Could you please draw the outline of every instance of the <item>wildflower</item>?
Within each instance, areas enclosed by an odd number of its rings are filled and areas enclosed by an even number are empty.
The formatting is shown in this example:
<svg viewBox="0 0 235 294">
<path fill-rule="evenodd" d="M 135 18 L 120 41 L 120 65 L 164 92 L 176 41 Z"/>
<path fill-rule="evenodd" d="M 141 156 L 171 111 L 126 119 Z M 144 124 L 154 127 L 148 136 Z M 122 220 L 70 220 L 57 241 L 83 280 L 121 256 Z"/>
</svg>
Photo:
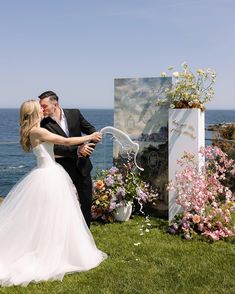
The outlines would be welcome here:
<svg viewBox="0 0 235 294">
<path fill-rule="evenodd" d="M 198 225 L 198 229 L 199 231 L 203 231 L 204 227 L 205 226 L 201 223 L 199 224 Z"/>
<path fill-rule="evenodd" d="M 111 175 L 113 175 L 118 172 L 118 168 L 114 166 L 115 167 L 110 168 L 109 173 Z"/>
<path fill-rule="evenodd" d="M 124 198 L 126 193 L 125 194 L 125 190 L 121 187 L 119 187 L 116 193 L 117 198 L 119 196 L 123 198 Z"/>
<path fill-rule="evenodd" d="M 235 209 L 234 194 L 225 184 L 227 175 L 234 169 L 235 163 L 227 158 L 227 156 L 222 150 L 217 147 L 208 146 L 205 148 L 201 149 L 200 153 L 205 157 L 205 166 L 198 170 L 197 166 L 194 161 L 188 160 L 189 156 L 185 153 L 179 162 L 181 168 L 176 174 L 176 181 L 170 183 L 170 188 L 175 190 L 177 196 L 176 199 L 177 204 L 183 207 L 184 211 L 180 217 L 178 215 L 169 229 L 169 232 L 175 234 L 182 234 L 186 239 L 193 238 L 194 235 L 200 234 L 214 241 L 231 236 L 235 236 L 235 229 L 232 218 L 232 213 Z M 222 172 L 226 176 L 222 178 L 218 175 Z"/>
<path fill-rule="evenodd" d="M 179 72 L 175 72 L 171 75 L 175 78 L 179 78 Z"/>
<path fill-rule="evenodd" d="M 112 186 L 114 184 L 114 180 L 112 176 L 107 176 L 107 178 L 105 180 L 106 185 L 108 186 Z"/>
<path fill-rule="evenodd" d="M 197 215 L 194 215 L 192 219 L 194 223 L 199 223 L 201 219 L 199 215 L 195 214 Z"/>
<path fill-rule="evenodd" d="M 142 190 L 141 191 L 140 187 L 138 187 L 136 188 L 137 196 L 137 197 L 141 199 L 142 201 L 146 203 L 148 199 L 148 195 Z"/>
<path fill-rule="evenodd" d="M 178 229 L 178 224 L 177 223 L 173 223 L 172 226 L 173 229 L 176 230 Z"/>
<path fill-rule="evenodd" d="M 95 184 L 96 188 L 100 190 L 104 187 L 104 182 L 102 180 L 98 180 Z"/>
<path fill-rule="evenodd" d="M 186 62 L 182 62 L 182 71 L 176 71 L 172 73 L 173 83 L 171 88 L 165 90 L 166 95 L 167 96 L 157 100 L 157 105 L 165 104 L 170 105 L 174 104 L 174 108 L 198 108 L 205 111 L 205 104 L 213 98 L 214 94 L 214 86 L 216 78 L 216 73 L 212 70 L 204 70 L 200 68 L 196 71 L 196 74 L 194 74 L 190 71 L 189 67 Z M 173 70 L 173 67 L 168 67 L 169 71 Z M 167 75 L 164 71 L 162 76 Z"/>
<path fill-rule="evenodd" d="M 203 75 L 204 73 L 205 72 L 201 69 L 198 69 L 197 72 L 198 75 Z"/>
</svg>

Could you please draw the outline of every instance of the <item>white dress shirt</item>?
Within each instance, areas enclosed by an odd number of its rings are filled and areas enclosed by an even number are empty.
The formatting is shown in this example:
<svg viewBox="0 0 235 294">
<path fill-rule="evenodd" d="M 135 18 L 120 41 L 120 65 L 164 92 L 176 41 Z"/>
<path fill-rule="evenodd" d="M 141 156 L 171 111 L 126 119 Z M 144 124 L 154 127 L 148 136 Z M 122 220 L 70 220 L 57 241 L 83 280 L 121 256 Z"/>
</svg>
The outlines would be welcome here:
<svg viewBox="0 0 235 294">
<path fill-rule="evenodd" d="M 57 122 L 57 123 L 62 129 L 69 138 L 69 132 L 68 127 L 67 120 L 65 116 L 62 108 L 60 108 L 60 120 L 56 119 L 58 118 L 53 117 L 51 118 Z"/>
<path fill-rule="evenodd" d="M 58 125 L 62 128 L 66 135 L 69 137 L 69 132 L 68 127 L 67 120 L 65 116 L 62 108 L 60 108 L 60 120 L 59 120 L 55 117 L 51 117 L 52 119 L 56 121 Z M 82 146 L 78 146 L 77 151 L 77 156 L 79 157 L 83 157 L 80 152 L 80 147 Z M 65 156 L 61 156 L 55 155 L 55 158 L 60 158 Z"/>
</svg>

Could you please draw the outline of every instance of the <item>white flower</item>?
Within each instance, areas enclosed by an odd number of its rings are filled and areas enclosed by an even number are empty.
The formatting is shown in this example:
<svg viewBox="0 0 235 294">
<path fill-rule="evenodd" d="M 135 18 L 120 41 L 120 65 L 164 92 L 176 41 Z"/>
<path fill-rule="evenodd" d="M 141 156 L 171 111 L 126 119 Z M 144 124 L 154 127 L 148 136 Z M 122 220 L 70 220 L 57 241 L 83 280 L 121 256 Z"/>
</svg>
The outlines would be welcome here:
<svg viewBox="0 0 235 294">
<path fill-rule="evenodd" d="M 135 245 L 133 246 L 138 246 L 142 243 L 138 242 L 133 244 Z"/>
<path fill-rule="evenodd" d="M 151 231 L 149 229 L 145 229 L 145 233 L 146 231 L 147 233 Z"/>
<path fill-rule="evenodd" d="M 203 75 L 204 73 L 205 72 L 201 69 L 198 69 L 197 72 L 198 75 Z"/>
<path fill-rule="evenodd" d="M 171 75 L 175 78 L 178 78 L 179 76 L 179 72 L 175 72 Z"/>
<path fill-rule="evenodd" d="M 162 77 L 166 77 L 167 76 L 166 72 L 163 72 L 159 75 Z"/>
<path fill-rule="evenodd" d="M 183 71 L 176 71 L 172 73 L 172 85 L 170 89 L 165 89 L 166 97 L 158 99 L 157 106 L 161 105 L 166 104 L 167 101 L 170 105 L 170 108 L 181 107 L 181 104 L 177 104 L 177 102 L 184 102 L 182 105 L 187 108 L 196 107 L 205 110 L 204 104 L 211 100 L 214 95 L 214 86 L 216 78 L 216 73 L 211 69 L 206 69 L 204 70 L 200 68 L 196 71 L 196 75 L 192 72 L 186 62 L 182 63 Z M 167 70 L 172 70 L 174 66 L 170 66 Z M 164 76 L 166 72 L 162 72 L 162 76 Z"/>
</svg>

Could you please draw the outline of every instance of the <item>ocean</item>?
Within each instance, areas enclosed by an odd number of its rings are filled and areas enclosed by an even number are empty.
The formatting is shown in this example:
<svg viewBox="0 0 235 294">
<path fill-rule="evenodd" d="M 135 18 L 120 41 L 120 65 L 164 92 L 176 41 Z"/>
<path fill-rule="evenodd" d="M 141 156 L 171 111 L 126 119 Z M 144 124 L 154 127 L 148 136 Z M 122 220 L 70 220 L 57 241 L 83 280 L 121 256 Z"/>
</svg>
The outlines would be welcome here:
<svg viewBox="0 0 235 294">
<path fill-rule="evenodd" d="M 19 143 L 19 127 L 18 123 L 19 109 L 0 109 L 1 124 L 0 125 L 0 195 L 5 196 L 16 182 L 36 165 L 35 159 L 32 153 L 27 154 L 23 152 Z M 112 166 L 112 140 L 107 138 L 102 143 L 97 145 L 91 157 L 94 168 L 92 174 L 93 176 L 98 169 L 108 168 Z M 105 126 L 113 126 L 113 116 L 114 112 L 113 109 L 81 109 L 83 116 L 99 130 Z M 207 110 L 205 116 L 205 123 L 206 127 L 211 124 L 214 124 L 226 122 L 235 122 L 235 110 Z M 206 131 L 206 138 L 210 138 L 210 133 Z M 205 144 L 211 144 L 208 139 Z"/>
</svg>

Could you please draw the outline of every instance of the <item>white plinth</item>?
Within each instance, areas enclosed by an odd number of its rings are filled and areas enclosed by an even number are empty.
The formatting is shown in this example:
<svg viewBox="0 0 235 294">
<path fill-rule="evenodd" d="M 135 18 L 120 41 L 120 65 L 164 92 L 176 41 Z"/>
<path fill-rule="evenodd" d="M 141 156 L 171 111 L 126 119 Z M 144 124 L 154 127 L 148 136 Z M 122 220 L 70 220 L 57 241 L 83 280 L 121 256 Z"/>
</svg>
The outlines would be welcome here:
<svg viewBox="0 0 235 294">
<path fill-rule="evenodd" d="M 184 151 L 194 153 L 198 162 L 198 167 L 204 164 L 203 158 L 198 153 L 201 147 L 205 147 L 205 114 L 199 109 L 169 109 L 169 129 L 168 138 L 169 146 L 168 144 L 169 152 L 168 154 L 169 158 L 169 181 L 175 181 L 175 174 L 180 168 L 177 162 L 183 155 Z M 169 191 L 169 197 L 168 202 L 169 208 L 169 212 L 168 216 L 169 220 L 172 220 L 176 213 L 181 212 L 181 207 L 176 204 L 176 195 L 174 191 Z"/>
</svg>

